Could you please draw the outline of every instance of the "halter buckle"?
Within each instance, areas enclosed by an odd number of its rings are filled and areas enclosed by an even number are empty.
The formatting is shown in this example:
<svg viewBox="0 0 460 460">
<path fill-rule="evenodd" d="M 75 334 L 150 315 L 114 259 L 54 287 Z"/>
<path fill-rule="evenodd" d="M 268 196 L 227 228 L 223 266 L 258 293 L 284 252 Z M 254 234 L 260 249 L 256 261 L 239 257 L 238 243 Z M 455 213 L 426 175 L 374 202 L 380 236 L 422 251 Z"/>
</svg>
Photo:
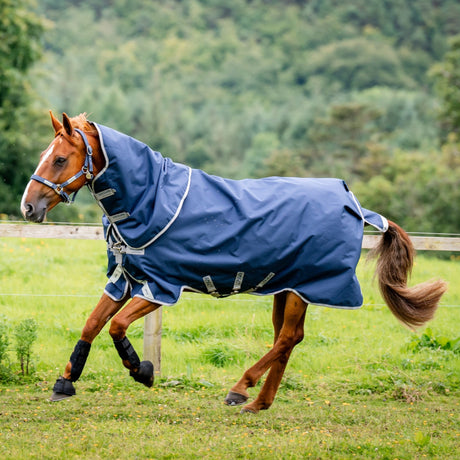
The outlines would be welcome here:
<svg viewBox="0 0 460 460">
<path fill-rule="evenodd" d="M 87 166 L 83 166 L 82 171 L 82 172 L 85 176 L 87 180 L 92 180 L 94 176 Z"/>
</svg>

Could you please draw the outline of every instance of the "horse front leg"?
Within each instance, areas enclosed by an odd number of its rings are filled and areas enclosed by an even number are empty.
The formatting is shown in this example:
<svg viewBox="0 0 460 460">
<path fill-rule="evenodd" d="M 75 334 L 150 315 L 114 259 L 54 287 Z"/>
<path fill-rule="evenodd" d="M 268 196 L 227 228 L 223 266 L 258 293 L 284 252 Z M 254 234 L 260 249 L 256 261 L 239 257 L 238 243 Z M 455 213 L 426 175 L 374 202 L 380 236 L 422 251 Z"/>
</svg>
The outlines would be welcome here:
<svg viewBox="0 0 460 460">
<path fill-rule="evenodd" d="M 114 344 L 124 365 L 129 371 L 134 380 L 143 384 L 148 387 L 153 386 L 154 376 L 154 371 L 153 364 L 149 361 L 140 361 L 139 357 L 126 335 L 126 331 L 131 323 L 140 318 L 155 310 L 160 306 L 144 299 L 135 297 L 124 309 L 113 318 L 111 324 L 109 332 L 114 342 Z"/>
<path fill-rule="evenodd" d="M 269 408 L 274 399 L 290 355 L 294 346 L 303 339 L 303 327 L 307 305 L 295 294 L 290 292 L 275 298 L 273 314 L 273 321 L 275 332 L 275 342 L 273 348 L 253 366 L 245 372 L 240 380 L 230 391 L 225 400 L 227 405 L 239 405 L 245 403 L 248 398 L 247 388 L 255 386 L 266 371 L 271 368 L 269 375 L 259 395 L 254 402 L 244 407 L 242 412 L 251 412 L 256 413 L 260 410 Z"/>
<path fill-rule="evenodd" d="M 126 301 L 125 299 L 118 301 L 113 300 L 104 293 L 97 305 L 87 320 L 82 332 L 80 340 L 77 343 L 65 368 L 63 375 L 58 378 L 53 388 L 53 393 L 51 397 L 51 401 L 58 401 L 67 398 L 76 394 L 73 382 L 77 381 L 81 375 L 84 367 L 93 341 L 105 325 L 122 307 Z"/>
</svg>

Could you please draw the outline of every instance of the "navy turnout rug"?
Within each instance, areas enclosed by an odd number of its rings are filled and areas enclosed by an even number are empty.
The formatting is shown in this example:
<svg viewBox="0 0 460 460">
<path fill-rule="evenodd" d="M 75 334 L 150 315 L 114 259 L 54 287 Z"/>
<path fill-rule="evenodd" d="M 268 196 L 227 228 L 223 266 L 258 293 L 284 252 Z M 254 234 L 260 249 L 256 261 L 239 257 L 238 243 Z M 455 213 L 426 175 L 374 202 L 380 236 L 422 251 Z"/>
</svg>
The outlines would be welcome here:
<svg viewBox="0 0 460 460">
<path fill-rule="evenodd" d="M 104 212 L 103 223 L 108 246 L 108 282 L 104 292 L 117 301 L 127 294 L 144 298 L 159 304 L 170 305 L 176 303 L 184 289 L 207 293 L 219 297 L 245 292 L 261 295 L 269 295 L 288 290 L 296 292 L 305 302 L 343 308 L 360 308 L 363 300 L 355 269 L 360 256 L 364 225 L 368 223 L 384 233 L 388 225 L 385 218 L 362 207 L 344 182 L 337 179 L 280 178 L 250 179 L 236 181 L 213 176 L 174 162 L 135 139 L 99 124 L 94 124 L 98 131 L 107 166 L 93 180 L 90 189 Z"/>
</svg>

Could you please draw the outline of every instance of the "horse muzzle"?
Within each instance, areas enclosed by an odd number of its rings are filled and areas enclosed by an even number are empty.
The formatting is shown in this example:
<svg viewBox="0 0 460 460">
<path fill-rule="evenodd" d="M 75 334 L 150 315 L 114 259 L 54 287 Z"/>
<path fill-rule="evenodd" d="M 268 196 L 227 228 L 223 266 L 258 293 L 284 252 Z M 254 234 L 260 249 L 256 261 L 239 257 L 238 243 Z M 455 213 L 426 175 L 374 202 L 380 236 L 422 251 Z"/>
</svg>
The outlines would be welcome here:
<svg viewBox="0 0 460 460">
<path fill-rule="evenodd" d="M 47 210 L 47 206 L 42 204 L 40 199 L 40 202 L 35 205 L 29 202 L 25 203 L 21 206 L 21 210 L 24 218 L 28 221 L 39 223 L 43 222 L 46 216 Z"/>
<path fill-rule="evenodd" d="M 23 216 L 27 221 L 39 223 L 43 222 L 45 218 L 50 205 L 50 198 L 33 189 L 32 182 L 29 182 L 26 188 L 21 201 L 21 212 Z"/>
</svg>

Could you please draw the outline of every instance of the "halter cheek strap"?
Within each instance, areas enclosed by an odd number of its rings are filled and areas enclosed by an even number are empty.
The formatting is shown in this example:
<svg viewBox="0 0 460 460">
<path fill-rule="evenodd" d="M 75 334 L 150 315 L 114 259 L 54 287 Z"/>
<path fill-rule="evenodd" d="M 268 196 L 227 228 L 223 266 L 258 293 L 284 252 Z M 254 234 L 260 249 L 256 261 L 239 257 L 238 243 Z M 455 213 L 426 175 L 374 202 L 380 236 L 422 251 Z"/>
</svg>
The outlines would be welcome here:
<svg viewBox="0 0 460 460">
<path fill-rule="evenodd" d="M 70 204 L 74 202 L 78 190 L 71 196 L 63 190 L 64 188 L 79 178 L 84 174 L 88 182 L 94 178 L 93 172 L 92 149 L 84 132 L 79 129 L 74 130 L 80 134 L 85 145 L 86 155 L 84 163 L 80 171 L 64 182 L 60 184 L 56 184 L 42 177 L 35 174 L 31 175 L 31 180 L 37 181 L 53 189 L 62 198 L 65 203 Z"/>
</svg>

